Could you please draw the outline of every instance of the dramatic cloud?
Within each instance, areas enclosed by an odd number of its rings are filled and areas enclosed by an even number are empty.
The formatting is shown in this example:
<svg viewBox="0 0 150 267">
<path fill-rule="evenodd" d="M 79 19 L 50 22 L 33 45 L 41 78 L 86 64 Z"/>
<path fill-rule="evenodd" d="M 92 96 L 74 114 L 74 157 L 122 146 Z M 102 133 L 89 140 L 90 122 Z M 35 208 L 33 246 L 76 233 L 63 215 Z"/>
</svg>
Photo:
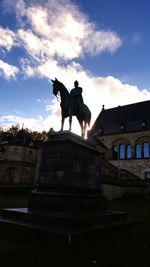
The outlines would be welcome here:
<svg viewBox="0 0 150 267">
<path fill-rule="evenodd" d="M 112 53 L 116 51 L 121 45 L 121 39 L 117 35 L 117 34 L 109 31 L 97 30 L 95 25 L 93 23 L 89 22 L 85 15 L 79 11 L 77 7 L 72 4 L 68 1 L 62 6 L 62 1 L 55 1 L 55 6 L 53 1 L 48 1 L 48 7 L 36 6 L 28 7 L 24 13 L 28 19 L 34 32 L 41 38 L 43 50 L 46 44 L 47 49 L 47 53 L 52 55 L 56 55 L 65 60 L 69 59 L 73 59 L 85 54 L 86 53 L 96 54 L 101 52 L 108 51 Z"/>
<path fill-rule="evenodd" d="M 19 45 L 24 47 L 30 56 L 39 56 L 52 57 L 56 56 L 65 60 L 71 60 L 86 54 L 97 54 L 106 51 L 113 53 L 121 46 L 122 42 L 118 35 L 114 32 L 106 31 L 103 29 L 97 29 L 96 25 L 91 22 L 86 16 L 85 14 L 79 11 L 78 7 L 68 0 L 64 1 L 60 0 L 52 1 L 50 0 L 43 3 L 45 4 L 36 3 L 33 1 L 29 1 L 28 7 L 23 0 L 12 1 L 10 4 L 7 0 L 6 2 L 7 6 L 15 7 L 15 11 L 19 22 L 21 22 L 21 28 L 16 33 L 16 37 Z M 11 35 L 12 32 L 7 30 L 9 37 L 11 47 L 12 45 L 14 36 Z"/>
<path fill-rule="evenodd" d="M 7 28 L 5 29 L 0 26 L 0 47 L 2 47 L 3 51 L 9 51 L 13 48 L 12 47 L 16 45 L 16 36 L 14 32 Z"/>
<path fill-rule="evenodd" d="M 40 2 L 42 1 L 29 1 L 28 3 L 22 0 L 12 0 L 11 2 L 6 0 L 7 1 L 3 1 L 3 5 L 7 11 L 15 12 L 18 20 L 18 29 L 14 32 L 7 28 L 5 29 L 0 26 L 0 46 L 5 51 L 9 52 L 15 47 L 19 47 L 26 52 L 25 57 L 20 59 L 20 67 L 27 77 L 31 77 L 41 70 L 42 73 L 43 69 L 43 66 L 47 64 L 60 66 L 60 62 L 64 61 L 66 68 L 72 59 L 73 60 L 85 55 L 96 54 L 106 51 L 113 53 L 121 46 L 122 42 L 118 35 L 114 32 L 106 31 L 103 29 L 97 29 L 96 25 L 89 20 L 84 13 L 82 13 L 74 3 L 68 0 L 57 0 L 53 1 L 51 0 Z"/>
<path fill-rule="evenodd" d="M 2 76 L 6 78 L 6 79 L 15 78 L 16 75 L 19 71 L 19 69 L 15 66 L 9 64 L 1 60 L 0 61 L 0 76 Z"/>
</svg>

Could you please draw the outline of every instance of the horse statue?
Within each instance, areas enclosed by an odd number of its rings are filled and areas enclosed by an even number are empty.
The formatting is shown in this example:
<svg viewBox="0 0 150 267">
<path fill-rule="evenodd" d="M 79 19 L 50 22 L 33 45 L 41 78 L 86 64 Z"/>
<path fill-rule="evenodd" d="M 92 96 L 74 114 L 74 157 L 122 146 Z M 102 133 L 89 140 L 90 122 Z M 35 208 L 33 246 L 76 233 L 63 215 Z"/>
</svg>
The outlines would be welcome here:
<svg viewBox="0 0 150 267">
<path fill-rule="evenodd" d="M 61 110 L 61 117 L 62 115 L 61 124 L 61 131 L 63 131 L 64 124 L 65 118 L 69 117 L 69 131 L 71 131 L 72 121 L 72 116 L 76 116 L 81 128 L 81 136 L 84 137 L 86 132 L 87 126 L 90 126 L 91 117 L 91 113 L 88 107 L 83 103 L 82 109 L 80 110 L 77 108 L 78 104 L 77 102 L 76 104 L 76 99 L 71 96 L 71 95 L 66 88 L 63 83 L 62 83 L 55 78 L 55 80 L 51 80 L 53 84 L 53 94 L 57 97 L 58 92 L 60 93 L 61 103 L 60 102 Z"/>
</svg>

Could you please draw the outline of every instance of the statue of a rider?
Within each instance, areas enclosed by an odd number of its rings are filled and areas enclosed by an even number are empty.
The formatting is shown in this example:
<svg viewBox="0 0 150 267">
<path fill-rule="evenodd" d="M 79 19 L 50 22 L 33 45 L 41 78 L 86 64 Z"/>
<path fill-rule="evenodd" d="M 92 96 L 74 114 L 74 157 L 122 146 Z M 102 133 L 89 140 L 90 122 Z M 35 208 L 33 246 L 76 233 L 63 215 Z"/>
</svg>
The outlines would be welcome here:
<svg viewBox="0 0 150 267">
<path fill-rule="evenodd" d="M 79 87 L 79 84 L 77 80 L 74 83 L 74 87 L 70 92 L 70 94 L 74 104 L 74 110 L 78 113 L 83 113 L 83 106 L 84 104 L 82 94 L 82 89 L 83 88 Z"/>
</svg>

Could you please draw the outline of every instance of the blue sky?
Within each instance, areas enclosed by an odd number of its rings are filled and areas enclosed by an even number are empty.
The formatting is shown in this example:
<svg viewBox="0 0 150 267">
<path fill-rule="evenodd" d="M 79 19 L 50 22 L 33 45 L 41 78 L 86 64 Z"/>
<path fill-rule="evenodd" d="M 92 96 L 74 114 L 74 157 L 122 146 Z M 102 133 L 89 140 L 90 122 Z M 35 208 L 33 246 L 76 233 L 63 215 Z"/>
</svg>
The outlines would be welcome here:
<svg viewBox="0 0 150 267">
<path fill-rule="evenodd" d="M 74 1 L 68 0 L 0 0 L 0 96 L 0 125 L 6 127 L 16 123 L 23 124 L 30 129 L 43 130 L 47 130 L 51 127 L 58 131 L 60 127 L 60 105 L 52 94 L 51 79 L 57 78 L 64 83 L 68 90 L 72 89 L 74 80 L 78 79 L 80 85 L 83 89 L 83 94 L 84 100 L 92 112 L 92 124 L 100 112 L 103 103 L 107 108 L 146 100 L 150 98 L 150 29 L 149 31 L 150 19 L 149 12 L 150 8 L 150 4 L 149 0 L 79 0 Z M 73 132 L 79 132 L 79 126 L 74 118 L 73 127 Z M 66 121 L 65 128 L 67 129 L 68 125 Z"/>
</svg>

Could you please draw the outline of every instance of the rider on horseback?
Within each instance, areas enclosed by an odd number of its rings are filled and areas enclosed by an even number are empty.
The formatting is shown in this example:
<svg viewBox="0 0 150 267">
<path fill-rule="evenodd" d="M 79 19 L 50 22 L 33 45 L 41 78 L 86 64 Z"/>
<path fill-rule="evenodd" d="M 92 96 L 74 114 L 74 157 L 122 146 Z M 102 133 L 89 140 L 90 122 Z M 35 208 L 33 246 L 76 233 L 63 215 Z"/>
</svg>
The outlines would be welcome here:
<svg viewBox="0 0 150 267">
<path fill-rule="evenodd" d="M 74 82 L 74 86 L 76 86 L 71 90 L 70 94 L 72 99 L 75 100 L 74 103 L 75 105 L 75 102 L 77 106 L 76 107 L 78 113 L 82 113 L 83 111 L 83 106 L 84 104 L 82 94 L 82 88 L 78 86 L 79 84 L 77 80 Z"/>
<path fill-rule="evenodd" d="M 61 124 L 61 131 L 63 130 L 64 122 L 65 118 L 69 117 L 69 131 L 71 131 L 72 120 L 72 116 L 76 116 L 81 128 L 81 136 L 84 137 L 85 135 L 87 125 L 90 125 L 91 117 L 91 112 L 88 107 L 84 104 L 82 96 L 82 88 L 77 85 L 79 85 L 78 81 L 76 81 L 74 82 L 75 88 L 72 89 L 70 94 L 64 84 L 59 81 L 55 78 L 55 80 L 52 80 L 53 86 L 53 93 L 56 97 L 59 91 L 60 95 L 61 101 L 61 113 L 62 117 Z"/>
</svg>

